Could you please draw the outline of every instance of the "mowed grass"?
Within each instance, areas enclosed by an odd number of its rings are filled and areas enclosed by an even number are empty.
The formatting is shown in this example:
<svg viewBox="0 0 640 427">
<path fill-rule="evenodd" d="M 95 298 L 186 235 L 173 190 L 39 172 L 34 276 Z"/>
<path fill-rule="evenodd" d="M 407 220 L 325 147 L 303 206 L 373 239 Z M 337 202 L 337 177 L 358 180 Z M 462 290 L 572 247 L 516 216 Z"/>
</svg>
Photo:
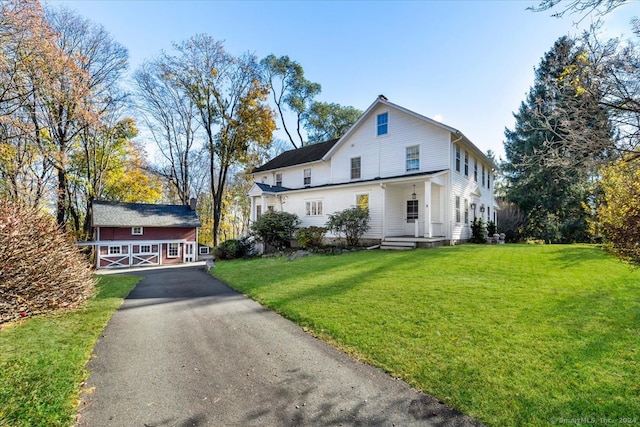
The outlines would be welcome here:
<svg viewBox="0 0 640 427">
<path fill-rule="evenodd" d="M 32 318 L 0 330 L 0 426 L 20 427 L 25 426 L 73 426 L 81 386 L 88 374 L 85 367 L 95 343 L 112 314 L 120 305 L 123 299 L 141 278 L 132 276 L 99 276 L 96 296 L 80 309 Z"/>
<path fill-rule="evenodd" d="M 218 262 L 212 273 L 237 289 L 352 354 L 380 368 L 486 424 L 500 426 L 565 424 L 640 424 L 640 272 L 590 245 L 508 245 L 488 246 L 464 245 L 402 252 L 366 251 L 337 256 L 312 256 L 289 262 L 284 258 L 272 258 Z"/>
</svg>

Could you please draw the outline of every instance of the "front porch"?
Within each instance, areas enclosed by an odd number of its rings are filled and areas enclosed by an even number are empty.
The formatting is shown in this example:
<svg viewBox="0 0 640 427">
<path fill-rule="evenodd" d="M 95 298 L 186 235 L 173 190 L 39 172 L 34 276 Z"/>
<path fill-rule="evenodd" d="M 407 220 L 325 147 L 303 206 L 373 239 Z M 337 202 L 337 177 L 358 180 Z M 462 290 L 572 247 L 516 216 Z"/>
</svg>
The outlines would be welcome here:
<svg viewBox="0 0 640 427">
<path fill-rule="evenodd" d="M 383 190 L 382 241 L 390 241 L 414 243 L 415 247 L 432 246 L 436 243 L 444 242 L 451 239 L 450 234 L 450 226 L 448 206 L 447 189 L 448 185 L 447 172 L 442 172 L 437 174 L 412 178 L 407 177 L 399 181 L 385 183 L 381 186 Z"/>
</svg>

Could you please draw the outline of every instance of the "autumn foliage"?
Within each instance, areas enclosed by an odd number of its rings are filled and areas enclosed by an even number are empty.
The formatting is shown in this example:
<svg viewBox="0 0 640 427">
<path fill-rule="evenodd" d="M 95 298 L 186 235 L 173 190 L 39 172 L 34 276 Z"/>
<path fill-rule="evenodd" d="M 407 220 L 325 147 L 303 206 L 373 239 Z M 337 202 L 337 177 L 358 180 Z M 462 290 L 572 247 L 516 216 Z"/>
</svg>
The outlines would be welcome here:
<svg viewBox="0 0 640 427">
<path fill-rule="evenodd" d="M 597 214 L 604 235 L 613 252 L 625 259 L 640 263 L 640 160 L 632 156 L 625 160 L 609 165 L 603 169 L 601 183 L 604 196 L 603 203 L 599 206 Z"/>
<path fill-rule="evenodd" d="M 93 293 L 94 284 L 89 264 L 79 251 L 58 228 L 53 220 L 35 210 L 14 202 L 0 200 L 0 323 L 11 321 L 24 317 L 65 308 L 74 308 Z"/>
</svg>

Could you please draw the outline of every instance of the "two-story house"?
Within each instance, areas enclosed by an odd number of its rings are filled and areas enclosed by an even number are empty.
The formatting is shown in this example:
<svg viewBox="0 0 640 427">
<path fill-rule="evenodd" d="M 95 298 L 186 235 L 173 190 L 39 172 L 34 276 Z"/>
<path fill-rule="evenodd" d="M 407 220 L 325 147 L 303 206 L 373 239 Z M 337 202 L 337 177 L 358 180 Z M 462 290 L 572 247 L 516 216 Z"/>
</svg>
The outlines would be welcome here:
<svg viewBox="0 0 640 427">
<path fill-rule="evenodd" d="M 471 235 L 471 221 L 476 217 L 482 217 L 484 221 L 495 221 L 497 205 L 493 193 L 494 173 L 498 166 L 458 130 L 392 103 L 381 94 L 342 138 L 287 151 L 252 171 L 254 184 L 249 193 L 251 200 L 251 219 L 255 220 L 268 209 L 296 213 L 304 226 L 325 226 L 329 214 L 355 206 L 368 207 L 370 215 L 370 229 L 363 238 L 389 245 L 402 245 L 403 240 L 413 245 L 452 244 L 468 240 Z"/>
</svg>

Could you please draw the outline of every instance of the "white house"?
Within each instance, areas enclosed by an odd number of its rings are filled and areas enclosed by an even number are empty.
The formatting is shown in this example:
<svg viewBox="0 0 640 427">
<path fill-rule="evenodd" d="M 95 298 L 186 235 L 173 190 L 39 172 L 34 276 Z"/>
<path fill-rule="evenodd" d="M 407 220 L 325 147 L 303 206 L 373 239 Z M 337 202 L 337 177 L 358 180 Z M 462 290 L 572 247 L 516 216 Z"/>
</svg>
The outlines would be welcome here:
<svg viewBox="0 0 640 427">
<path fill-rule="evenodd" d="M 468 240 L 471 235 L 471 222 L 474 217 L 482 217 L 484 221 L 496 221 L 497 204 L 493 194 L 494 173 L 498 167 L 458 130 L 392 103 L 381 94 L 341 138 L 285 152 L 252 171 L 254 183 L 250 191 L 252 222 L 268 209 L 296 213 L 304 226 L 325 226 L 329 214 L 359 205 L 369 208 L 370 216 L 370 229 L 363 238 L 387 245 L 413 245 L 454 244 Z"/>
</svg>

